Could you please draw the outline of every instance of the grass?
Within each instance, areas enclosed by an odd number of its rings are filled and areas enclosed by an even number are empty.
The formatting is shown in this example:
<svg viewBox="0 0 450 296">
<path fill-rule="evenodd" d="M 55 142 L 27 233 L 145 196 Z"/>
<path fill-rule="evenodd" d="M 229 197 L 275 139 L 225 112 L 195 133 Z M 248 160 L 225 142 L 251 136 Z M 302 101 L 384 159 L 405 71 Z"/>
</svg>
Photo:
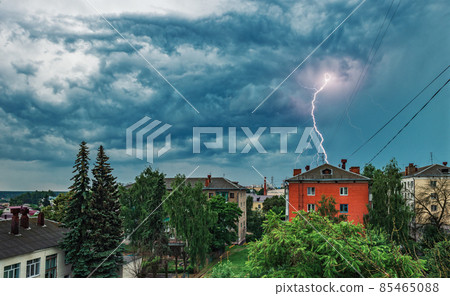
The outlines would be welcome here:
<svg viewBox="0 0 450 296">
<path fill-rule="evenodd" d="M 247 244 L 242 246 L 235 246 L 229 249 L 228 257 L 228 261 L 232 263 L 232 267 L 231 268 L 234 274 L 240 274 L 244 270 L 245 264 L 248 258 L 248 248 Z M 221 262 L 219 258 L 218 260 L 214 261 L 211 265 L 208 265 L 208 271 L 205 273 L 204 277 L 209 277 L 214 267 L 215 266 Z M 225 252 L 222 259 L 222 262 L 227 262 L 227 256 Z"/>
</svg>

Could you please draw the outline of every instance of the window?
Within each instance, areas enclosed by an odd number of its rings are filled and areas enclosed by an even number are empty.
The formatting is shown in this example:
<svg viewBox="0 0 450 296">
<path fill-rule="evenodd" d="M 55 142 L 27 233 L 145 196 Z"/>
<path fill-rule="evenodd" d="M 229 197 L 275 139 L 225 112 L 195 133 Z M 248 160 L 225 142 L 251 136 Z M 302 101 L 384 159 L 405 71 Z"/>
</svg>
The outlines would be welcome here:
<svg viewBox="0 0 450 296">
<path fill-rule="evenodd" d="M 261 207 L 260 203 L 259 205 L 258 203 L 258 209 L 262 208 Z"/>
<path fill-rule="evenodd" d="M 431 205 L 431 211 L 434 211 L 432 212 L 437 211 L 437 205 Z"/>
<path fill-rule="evenodd" d="M 340 204 L 340 212 L 343 213 L 348 213 L 348 204 Z"/>
<path fill-rule="evenodd" d="M 230 193 L 230 198 L 234 198 L 234 193 Z"/>
<path fill-rule="evenodd" d="M 310 196 L 315 196 L 315 187 L 307 187 L 307 195 Z"/>
<path fill-rule="evenodd" d="M 435 200 L 437 199 L 437 193 L 431 193 L 430 195 L 430 199 Z"/>
<path fill-rule="evenodd" d="M 323 175 L 331 175 L 332 174 L 332 170 L 328 168 L 327 168 L 321 171 L 322 176 Z"/>
<path fill-rule="evenodd" d="M 29 277 L 34 277 L 39 275 L 40 273 L 40 258 L 35 258 L 37 259 L 29 260 L 27 262 L 26 275 L 27 279 Z"/>
<path fill-rule="evenodd" d="M 214 193 L 209 193 L 209 198 L 213 197 L 214 195 Z"/>
<path fill-rule="evenodd" d="M 315 204 L 308 204 L 307 207 L 307 211 L 310 212 L 314 212 L 315 210 Z"/>
<path fill-rule="evenodd" d="M 430 186 L 432 187 L 436 187 L 437 183 L 437 181 L 430 181 Z"/>
<path fill-rule="evenodd" d="M 226 201 L 228 201 L 228 192 L 216 192 L 216 195 L 220 195 L 226 198 Z"/>
<path fill-rule="evenodd" d="M 55 255 L 47 256 L 46 259 L 45 274 L 45 278 L 56 278 L 57 273 L 57 254 L 53 254 Z"/>
<path fill-rule="evenodd" d="M 348 194 L 348 187 L 341 187 L 340 190 L 340 195 L 343 196 L 347 196 Z"/>
<path fill-rule="evenodd" d="M 20 263 L 16 263 L 18 264 L 15 264 L 7 266 L 4 267 L 4 278 L 19 278 L 20 270 Z"/>
</svg>

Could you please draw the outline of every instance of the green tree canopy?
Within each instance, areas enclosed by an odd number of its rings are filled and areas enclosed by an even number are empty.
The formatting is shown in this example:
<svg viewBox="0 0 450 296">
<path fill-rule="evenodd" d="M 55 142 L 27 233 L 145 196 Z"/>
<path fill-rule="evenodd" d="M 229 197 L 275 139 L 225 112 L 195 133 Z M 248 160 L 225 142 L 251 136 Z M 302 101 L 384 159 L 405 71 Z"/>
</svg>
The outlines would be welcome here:
<svg viewBox="0 0 450 296">
<path fill-rule="evenodd" d="M 259 210 L 255 211 L 252 210 L 253 204 L 253 197 L 249 195 L 247 198 L 246 208 L 247 212 L 247 232 L 249 233 L 246 237 L 246 241 L 248 242 L 260 239 L 263 233 L 263 229 L 262 225 L 264 220 L 264 214 L 260 211 Z"/>
<path fill-rule="evenodd" d="M 65 218 L 66 212 L 68 208 L 69 203 L 69 199 L 70 199 L 73 193 L 74 192 L 68 192 L 66 193 L 60 193 L 53 201 L 53 205 L 49 205 L 41 209 L 47 219 L 59 222 L 63 222 Z"/>
<path fill-rule="evenodd" d="M 391 160 L 382 170 L 373 170 L 373 184 L 371 188 L 372 196 L 372 206 L 368 205 L 369 211 L 369 218 L 368 222 L 370 227 L 380 229 L 387 233 L 392 239 L 398 243 L 407 241 L 409 236 L 409 226 L 413 213 L 403 197 L 401 193 L 402 188 L 400 171 L 395 160 Z"/>
<path fill-rule="evenodd" d="M 264 226 L 266 232 L 260 241 L 249 243 L 249 259 L 247 266 L 251 277 L 362 277 L 419 277 L 424 275 L 424 260 L 415 260 L 408 255 L 402 254 L 399 246 L 392 245 L 383 233 L 372 231 L 368 231 L 361 225 L 355 225 L 349 222 L 332 223 L 327 217 L 323 217 L 314 212 L 310 213 L 301 212 L 304 218 L 297 216 L 290 222 L 280 221 L 280 215 L 270 212 Z"/>
<path fill-rule="evenodd" d="M 214 251 L 224 251 L 226 246 L 231 244 L 237 240 L 238 236 L 238 224 L 239 218 L 243 212 L 239 207 L 237 203 L 227 202 L 225 197 L 220 195 L 216 195 L 211 198 L 208 202 L 211 210 L 216 216 L 216 223 L 211 224 L 210 229 L 212 236 L 211 249 Z"/>
<path fill-rule="evenodd" d="M 197 268 L 205 262 L 206 257 L 209 252 L 212 236 L 209 230 L 210 226 L 216 222 L 217 216 L 211 210 L 205 193 L 203 193 L 203 184 L 199 182 L 193 186 L 190 183 L 186 184 L 184 175 L 177 175 L 171 185 L 172 189 L 168 194 L 164 207 L 170 218 L 169 222 L 172 227 L 176 229 L 176 236 L 186 241 L 187 245 L 186 249 L 196 270 Z"/>
<path fill-rule="evenodd" d="M 272 197 L 266 198 L 263 203 L 263 213 L 267 213 L 272 210 L 276 213 L 282 214 L 285 213 L 286 205 L 286 201 L 284 197 L 285 196 L 274 196 Z"/>
<path fill-rule="evenodd" d="M 322 195 L 321 200 L 317 203 L 319 203 L 317 213 L 322 216 L 327 218 L 331 221 L 337 223 L 341 221 L 346 221 L 347 219 L 347 215 L 339 215 L 339 211 L 336 208 L 336 202 L 335 200 L 332 196 L 328 197 L 324 196 L 326 195 Z"/>
</svg>

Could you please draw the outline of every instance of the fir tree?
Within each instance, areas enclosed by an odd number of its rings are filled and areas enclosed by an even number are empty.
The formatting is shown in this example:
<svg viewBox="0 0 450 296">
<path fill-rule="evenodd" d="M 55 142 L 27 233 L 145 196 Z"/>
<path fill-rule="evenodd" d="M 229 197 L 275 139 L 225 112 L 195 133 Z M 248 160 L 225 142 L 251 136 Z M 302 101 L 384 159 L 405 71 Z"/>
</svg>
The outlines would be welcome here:
<svg viewBox="0 0 450 296">
<path fill-rule="evenodd" d="M 88 244 L 91 249 L 92 260 L 88 263 L 93 277 L 118 277 L 119 266 L 122 262 L 121 248 L 118 248 L 122 239 L 122 228 L 120 214 L 120 208 L 118 186 L 116 182 L 116 178 L 112 175 L 112 169 L 108 162 L 109 158 L 105 154 L 103 146 L 99 147 L 95 166 L 93 170 L 92 196 L 89 200 L 89 209 L 87 217 L 89 225 L 88 235 Z"/>
<path fill-rule="evenodd" d="M 64 238 L 61 244 L 62 249 L 66 250 L 66 261 L 72 264 L 72 275 L 75 277 L 86 277 L 89 273 L 89 266 L 87 265 L 90 260 L 91 255 L 90 250 L 86 248 L 87 232 L 87 220 L 85 219 L 88 208 L 88 201 L 90 197 L 90 179 L 88 175 L 89 171 L 89 150 L 85 141 L 80 144 L 80 148 L 76 158 L 73 172 L 75 175 L 70 179 L 74 182 L 70 189 L 70 194 L 67 211 L 63 221 L 64 226 L 69 229 Z"/>
</svg>

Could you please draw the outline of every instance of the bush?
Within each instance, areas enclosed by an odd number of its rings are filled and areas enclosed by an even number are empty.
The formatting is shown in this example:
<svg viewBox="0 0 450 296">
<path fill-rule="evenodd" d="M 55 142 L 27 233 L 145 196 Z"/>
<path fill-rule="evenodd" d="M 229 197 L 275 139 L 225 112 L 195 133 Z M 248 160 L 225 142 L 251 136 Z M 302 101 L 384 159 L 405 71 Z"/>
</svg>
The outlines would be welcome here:
<svg viewBox="0 0 450 296">
<path fill-rule="evenodd" d="M 230 262 L 223 262 L 225 263 L 220 263 L 215 266 L 210 276 L 212 278 L 232 278 L 236 277 L 232 270 L 232 263 Z"/>
<path fill-rule="evenodd" d="M 420 277 L 424 275 L 424 260 L 414 260 L 411 256 L 401 253 L 400 247 L 392 244 L 382 232 L 364 230 L 363 225 L 357 225 L 347 222 L 333 223 L 326 217 L 320 216 L 316 213 L 309 213 L 301 212 L 304 219 L 298 216 L 290 222 L 281 221 L 278 215 L 269 214 L 264 226 L 265 234 L 260 241 L 249 244 L 249 260 L 247 264 L 251 277 L 326 277 L 330 278 L 349 277 Z"/>
<path fill-rule="evenodd" d="M 447 240 L 436 243 L 433 248 L 425 250 L 425 257 L 427 261 L 426 265 L 428 272 L 428 277 L 437 277 L 446 278 L 450 277 L 450 241 Z"/>
</svg>

